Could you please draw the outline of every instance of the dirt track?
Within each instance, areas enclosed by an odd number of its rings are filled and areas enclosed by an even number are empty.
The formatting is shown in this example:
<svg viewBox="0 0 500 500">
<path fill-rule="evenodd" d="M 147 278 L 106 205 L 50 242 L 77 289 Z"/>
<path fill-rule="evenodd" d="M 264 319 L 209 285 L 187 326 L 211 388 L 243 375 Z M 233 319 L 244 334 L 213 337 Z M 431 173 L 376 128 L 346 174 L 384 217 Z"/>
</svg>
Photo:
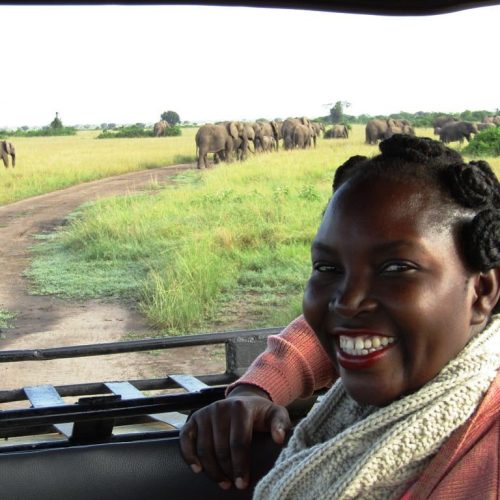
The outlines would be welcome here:
<svg viewBox="0 0 500 500">
<path fill-rule="evenodd" d="M 136 312 L 131 304 L 115 303 L 100 300 L 70 301 L 51 296 L 33 296 L 28 293 L 28 284 L 22 273 L 29 264 L 31 246 L 34 242 L 33 235 L 50 231 L 64 223 L 66 216 L 82 203 L 99 198 L 147 189 L 152 183 L 167 184 L 173 175 L 181 171 L 193 168 L 191 164 L 130 173 L 83 184 L 0 207 L 0 309 L 16 313 L 13 327 L 0 332 L 0 350 L 8 350 L 50 347 L 118 341 L 122 339 L 130 332 L 141 333 L 143 337 L 149 337 L 154 333 L 141 315 Z M 24 362 L 0 364 L 1 389 L 7 389 L 44 383 L 60 384 L 157 376 L 173 373 L 213 373 L 223 371 L 224 362 L 221 350 L 208 347 L 178 349 L 154 355 L 142 353 L 37 362 Z"/>
</svg>

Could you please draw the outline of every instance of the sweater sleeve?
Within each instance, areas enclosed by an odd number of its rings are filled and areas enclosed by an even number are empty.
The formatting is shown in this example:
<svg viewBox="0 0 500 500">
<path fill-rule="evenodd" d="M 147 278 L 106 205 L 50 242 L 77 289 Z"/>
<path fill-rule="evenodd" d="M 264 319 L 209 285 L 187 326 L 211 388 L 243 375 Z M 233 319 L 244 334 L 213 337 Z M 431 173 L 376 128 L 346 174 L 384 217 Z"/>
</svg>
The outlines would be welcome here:
<svg viewBox="0 0 500 500">
<path fill-rule="evenodd" d="M 291 323 L 278 335 L 269 336 L 266 350 L 257 357 L 242 377 L 228 387 L 227 394 L 236 386 L 242 384 L 253 384 L 268 393 L 272 401 L 281 405 L 286 405 L 298 398 L 304 398 L 310 396 L 314 391 L 331 385 L 337 377 L 333 364 L 322 347 L 312 329 L 302 315 Z"/>
</svg>

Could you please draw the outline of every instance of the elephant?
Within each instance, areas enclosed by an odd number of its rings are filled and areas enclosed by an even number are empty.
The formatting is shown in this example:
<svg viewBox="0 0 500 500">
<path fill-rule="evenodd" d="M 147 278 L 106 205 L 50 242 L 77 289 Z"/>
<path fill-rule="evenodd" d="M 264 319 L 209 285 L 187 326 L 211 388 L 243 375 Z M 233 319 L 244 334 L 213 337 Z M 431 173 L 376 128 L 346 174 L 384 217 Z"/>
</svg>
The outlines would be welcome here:
<svg viewBox="0 0 500 500">
<path fill-rule="evenodd" d="M 383 140 L 390 137 L 395 134 L 400 134 L 415 135 L 414 131 L 407 120 L 400 120 L 389 118 L 391 119 L 374 119 L 367 122 L 365 130 L 366 144 L 377 144 L 378 140 Z"/>
<path fill-rule="evenodd" d="M 385 139 L 389 127 L 388 120 L 378 119 L 372 119 L 367 122 L 365 129 L 365 142 L 368 144 L 377 144 L 378 141 Z"/>
<path fill-rule="evenodd" d="M 311 142 L 312 136 L 311 129 L 310 125 L 299 124 L 294 127 L 292 136 L 293 138 L 293 147 L 304 149 L 311 146 Z"/>
<path fill-rule="evenodd" d="M 478 123 L 477 126 L 478 131 L 482 131 L 487 129 L 490 128 L 495 128 L 495 124 L 492 122 L 481 122 L 483 123 Z"/>
<path fill-rule="evenodd" d="M 15 165 L 16 159 L 16 154 L 14 145 L 10 142 L 6 141 L 1 141 L 0 144 L 1 155 L 5 168 L 9 168 L 9 154 L 12 158 L 12 166 L 14 169 Z"/>
<path fill-rule="evenodd" d="M 314 145 L 312 146 L 316 147 L 317 140 L 317 136 L 316 129 L 313 125 L 312 123 L 307 127 L 309 128 L 310 136 L 309 145 Z"/>
<path fill-rule="evenodd" d="M 440 140 L 444 143 L 448 143 L 458 141 L 462 144 L 464 137 L 469 143 L 471 138 L 471 134 L 474 134 L 478 132 L 477 126 L 471 122 L 462 121 L 458 122 L 451 122 L 447 123 L 439 130 L 439 134 Z"/>
<path fill-rule="evenodd" d="M 389 119 L 387 121 L 388 127 L 384 138 L 386 139 L 390 137 L 395 134 L 404 134 L 408 135 L 415 136 L 415 133 L 409 122 L 407 120 Z"/>
<path fill-rule="evenodd" d="M 343 138 L 347 139 L 349 135 L 348 127 L 344 124 L 336 124 L 330 129 L 324 132 L 324 138 Z"/>
<path fill-rule="evenodd" d="M 499 126 L 500 124 L 500 115 L 496 115 L 494 116 L 487 116 L 483 118 L 483 123 L 488 123 L 493 124 Z"/>
<path fill-rule="evenodd" d="M 238 159 L 242 160 L 246 158 L 248 147 L 248 138 L 245 126 L 240 122 L 226 122 L 219 124 L 208 124 L 201 126 L 197 132 L 195 137 L 197 152 L 197 168 L 208 167 L 207 153 L 215 153 L 215 161 L 219 160 L 232 161 L 233 150 L 236 152 Z"/>
<path fill-rule="evenodd" d="M 321 122 L 322 123 L 316 122 L 311 122 L 310 125 L 311 133 L 311 137 L 314 144 L 314 147 L 316 147 L 317 138 L 318 138 L 323 130 L 324 133 L 325 128 L 324 124 Z"/>
<path fill-rule="evenodd" d="M 314 127 L 316 135 L 317 136 L 319 137 L 321 133 L 325 131 L 325 126 L 323 122 L 312 122 L 311 124 L 313 128 Z"/>
<path fill-rule="evenodd" d="M 275 138 L 267 135 L 266 135 L 262 137 L 262 141 L 261 148 L 262 146 L 262 151 L 266 152 L 270 152 L 276 149 L 276 142 L 277 142 Z"/>
<path fill-rule="evenodd" d="M 255 150 L 266 150 L 264 143 L 269 144 L 269 140 L 265 137 L 274 139 L 275 149 L 279 148 L 278 144 L 279 138 L 279 127 L 276 121 L 267 121 L 259 120 L 253 124 L 255 135 Z"/>
<path fill-rule="evenodd" d="M 160 121 L 156 123 L 155 123 L 153 128 L 154 136 L 157 137 L 164 136 L 165 134 L 166 129 L 170 127 L 167 121 L 163 120 Z"/>
<path fill-rule="evenodd" d="M 452 122 L 456 122 L 460 121 L 458 119 L 451 116 L 446 115 L 442 115 L 437 117 L 433 120 L 434 133 L 435 135 L 439 135 L 440 129 L 446 124 Z"/>
<path fill-rule="evenodd" d="M 301 118 L 288 118 L 283 122 L 282 129 L 282 134 L 284 145 L 285 150 L 291 149 L 295 147 L 294 140 L 294 130 L 296 126 L 301 125 L 306 125 L 308 128 L 311 123 L 309 119 L 305 117 Z"/>
<path fill-rule="evenodd" d="M 255 145 L 256 147 L 255 138 L 255 133 L 254 124 L 253 122 L 247 123 L 246 121 L 243 125 L 246 131 L 248 142 L 249 140 L 248 145 L 250 145 L 250 141 L 253 143 L 254 147 L 254 152 L 255 150 Z"/>
</svg>

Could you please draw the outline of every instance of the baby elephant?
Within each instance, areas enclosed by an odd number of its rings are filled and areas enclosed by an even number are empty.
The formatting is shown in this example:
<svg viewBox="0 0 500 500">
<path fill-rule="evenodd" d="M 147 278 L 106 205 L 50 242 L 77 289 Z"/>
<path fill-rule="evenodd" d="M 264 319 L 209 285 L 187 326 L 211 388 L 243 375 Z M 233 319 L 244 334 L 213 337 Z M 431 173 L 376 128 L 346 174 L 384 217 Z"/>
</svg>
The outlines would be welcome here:
<svg viewBox="0 0 500 500">
<path fill-rule="evenodd" d="M 8 156 L 9 154 L 12 158 L 12 167 L 15 167 L 15 150 L 14 146 L 11 142 L 5 141 L 1 141 L 0 143 L 1 157 L 3 161 L 5 168 L 9 168 L 9 160 Z"/>
</svg>

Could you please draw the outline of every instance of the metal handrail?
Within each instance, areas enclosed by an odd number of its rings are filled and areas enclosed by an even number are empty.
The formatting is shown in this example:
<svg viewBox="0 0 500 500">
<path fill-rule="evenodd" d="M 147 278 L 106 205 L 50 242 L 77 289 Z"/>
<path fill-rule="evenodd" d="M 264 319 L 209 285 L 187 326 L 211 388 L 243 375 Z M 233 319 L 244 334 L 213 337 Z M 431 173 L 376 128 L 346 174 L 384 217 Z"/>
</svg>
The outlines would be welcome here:
<svg viewBox="0 0 500 500">
<path fill-rule="evenodd" d="M 55 406 L 6 410 L 0 413 L 0 431 L 5 429 L 9 430 L 16 427 L 51 424 L 67 422 L 138 416 L 173 411 L 183 411 L 196 409 L 221 399 L 224 397 L 224 386 L 205 389 L 196 393 L 178 394 L 145 397 L 136 399 L 105 399 L 94 401 L 88 405 L 70 404 Z"/>
<path fill-rule="evenodd" d="M 109 343 L 78 345 L 39 349 L 0 351 L 0 362 L 40 361 L 67 358 L 104 355 L 111 354 L 154 350 L 193 346 L 220 344 L 235 339 L 249 339 L 253 337 L 262 337 L 280 333 L 284 327 L 275 327 L 275 328 L 198 334 L 183 336 L 154 339 L 147 339 L 132 341 L 122 341 Z"/>
</svg>

